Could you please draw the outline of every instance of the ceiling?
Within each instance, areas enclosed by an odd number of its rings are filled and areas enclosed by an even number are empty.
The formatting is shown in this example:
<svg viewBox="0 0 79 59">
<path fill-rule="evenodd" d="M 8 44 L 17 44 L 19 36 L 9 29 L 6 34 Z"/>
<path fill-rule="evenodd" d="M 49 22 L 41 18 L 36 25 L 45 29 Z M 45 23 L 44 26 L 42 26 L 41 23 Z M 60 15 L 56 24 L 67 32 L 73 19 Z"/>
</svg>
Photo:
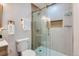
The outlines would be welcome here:
<svg viewBox="0 0 79 59">
<path fill-rule="evenodd" d="M 34 3 L 34 5 L 35 5 L 39 8 L 41 9 L 42 8 L 48 5 L 53 4 L 51 3 Z"/>
</svg>

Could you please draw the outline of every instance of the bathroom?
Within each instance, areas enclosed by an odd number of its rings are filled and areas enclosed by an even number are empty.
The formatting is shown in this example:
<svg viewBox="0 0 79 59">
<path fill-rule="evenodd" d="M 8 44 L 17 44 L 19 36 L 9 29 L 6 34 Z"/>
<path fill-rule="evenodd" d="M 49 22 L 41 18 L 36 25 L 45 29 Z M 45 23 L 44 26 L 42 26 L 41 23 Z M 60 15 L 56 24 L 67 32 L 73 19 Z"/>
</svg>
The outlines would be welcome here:
<svg viewBox="0 0 79 59">
<path fill-rule="evenodd" d="M 0 19 L 0 55 L 3 56 L 3 55 L 8 56 L 73 56 L 74 54 L 74 53 L 73 49 L 74 50 L 77 48 L 73 48 L 76 43 L 74 44 L 75 40 L 73 43 L 73 36 L 74 38 L 73 30 L 74 26 L 73 28 L 73 4 L 71 3 L 3 3 L 5 4 L 0 4 L 0 14 L 1 12 Z M 77 55 L 76 53 L 75 54 L 76 55 Z M 75 51 L 76 52 L 78 51 Z"/>
</svg>

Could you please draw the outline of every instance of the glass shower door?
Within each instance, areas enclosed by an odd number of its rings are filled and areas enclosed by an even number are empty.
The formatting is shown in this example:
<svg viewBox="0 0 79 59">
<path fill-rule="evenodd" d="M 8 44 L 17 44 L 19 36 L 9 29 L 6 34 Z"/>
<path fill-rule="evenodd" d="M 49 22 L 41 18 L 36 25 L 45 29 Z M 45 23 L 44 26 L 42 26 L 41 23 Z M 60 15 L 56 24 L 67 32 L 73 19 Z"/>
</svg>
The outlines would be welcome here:
<svg viewBox="0 0 79 59">
<path fill-rule="evenodd" d="M 33 18 L 32 16 L 32 49 L 36 51 L 36 53 L 40 56 L 59 56 L 72 55 L 73 53 L 73 49 L 72 51 L 73 45 L 72 47 L 73 43 L 73 39 L 72 34 L 73 36 L 72 29 L 73 31 L 72 27 L 73 29 L 72 22 L 72 4 L 56 4 L 54 5 L 53 5 L 47 8 L 47 7 L 41 10 L 39 10 L 33 13 L 32 14 Z M 57 9 L 55 8 L 54 10 L 54 7 L 57 7 Z M 50 20 L 47 19 L 50 18 Z M 48 24 L 49 22 L 49 26 Z"/>
<path fill-rule="evenodd" d="M 43 55 L 47 55 L 47 44 L 49 43 L 47 41 L 48 40 L 48 27 L 47 27 L 47 22 L 46 19 L 43 19 L 44 16 L 42 16 L 42 13 L 41 13 L 42 11 L 40 12 L 40 11 L 36 12 L 32 14 L 32 48 L 33 50 L 37 51 L 37 54 L 39 54 L 41 56 L 43 54 Z M 41 54 L 41 53 L 43 53 Z"/>
<path fill-rule="evenodd" d="M 40 19 L 40 15 L 37 11 L 37 13 L 33 13 L 32 16 L 33 16 L 32 25 L 32 31 L 33 29 L 32 35 L 33 33 L 32 40 L 33 38 L 32 43 L 33 46 L 32 47 L 34 50 L 40 46 L 41 46 L 41 35 L 42 37 L 41 32 L 41 23 L 39 17 Z"/>
</svg>

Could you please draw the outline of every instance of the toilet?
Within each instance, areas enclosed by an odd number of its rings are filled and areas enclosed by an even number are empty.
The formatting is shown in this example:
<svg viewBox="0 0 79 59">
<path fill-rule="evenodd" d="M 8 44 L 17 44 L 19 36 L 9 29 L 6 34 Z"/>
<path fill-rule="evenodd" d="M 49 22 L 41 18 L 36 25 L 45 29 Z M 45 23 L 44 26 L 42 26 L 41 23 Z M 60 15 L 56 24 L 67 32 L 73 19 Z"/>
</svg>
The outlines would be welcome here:
<svg viewBox="0 0 79 59">
<path fill-rule="evenodd" d="M 16 45 L 17 51 L 19 56 L 35 56 L 36 55 L 35 51 L 34 51 L 30 49 L 29 50 L 29 45 L 30 41 L 29 43 L 29 38 L 23 38 L 25 39 L 20 39 L 16 41 Z"/>
</svg>

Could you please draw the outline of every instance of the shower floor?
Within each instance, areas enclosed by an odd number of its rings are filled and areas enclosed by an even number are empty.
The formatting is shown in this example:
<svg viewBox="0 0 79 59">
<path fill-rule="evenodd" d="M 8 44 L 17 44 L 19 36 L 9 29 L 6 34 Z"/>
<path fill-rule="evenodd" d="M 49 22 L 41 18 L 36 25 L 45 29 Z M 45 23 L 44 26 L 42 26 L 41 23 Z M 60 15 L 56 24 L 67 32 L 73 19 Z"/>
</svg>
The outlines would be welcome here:
<svg viewBox="0 0 79 59">
<path fill-rule="evenodd" d="M 38 56 L 67 56 L 65 54 L 58 52 L 54 50 L 52 50 L 48 48 L 42 46 L 38 47 L 35 51 L 37 55 Z"/>
</svg>

